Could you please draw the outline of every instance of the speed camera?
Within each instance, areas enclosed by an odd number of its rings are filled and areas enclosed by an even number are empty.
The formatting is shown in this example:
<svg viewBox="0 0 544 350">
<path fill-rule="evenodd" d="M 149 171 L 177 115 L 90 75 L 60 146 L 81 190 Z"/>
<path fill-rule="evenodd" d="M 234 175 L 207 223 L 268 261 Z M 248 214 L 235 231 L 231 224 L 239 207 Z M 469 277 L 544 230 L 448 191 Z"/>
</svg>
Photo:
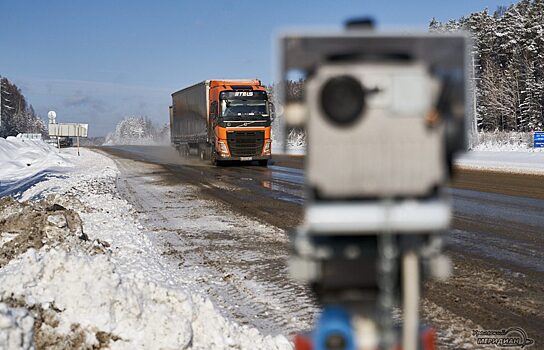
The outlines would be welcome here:
<svg viewBox="0 0 544 350">
<path fill-rule="evenodd" d="M 306 95 L 309 115 L 307 128 L 308 138 L 308 182 L 323 198 L 425 196 L 444 181 L 447 163 L 443 161 L 444 149 L 444 124 L 434 120 L 439 82 L 430 75 L 426 66 L 418 62 L 388 61 L 384 58 L 381 62 L 365 62 L 358 64 L 327 64 L 319 67 L 307 83 Z"/>
<path fill-rule="evenodd" d="M 362 31 L 323 36 L 315 35 L 298 35 L 286 36 L 281 40 L 282 55 L 281 80 L 286 81 L 290 71 L 296 70 L 304 74 L 304 98 L 297 101 L 285 96 L 285 120 L 288 126 L 304 127 L 307 136 L 306 181 L 315 199 L 338 200 L 394 198 L 429 198 L 448 181 L 453 154 L 465 147 L 465 89 L 466 39 L 464 35 L 398 34 L 378 34 Z"/>
<path fill-rule="evenodd" d="M 417 349 L 420 329 L 418 318 L 421 283 L 431 273 L 440 278 L 447 276 L 449 263 L 441 253 L 441 233 L 448 229 L 451 217 L 451 205 L 443 189 L 451 176 L 453 155 L 465 148 L 465 115 L 469 113 L 465 75 L 469 42 L 464 34 L 378 33 L 365 30 L 348 30 L 337 33 L 284 35 L 280 40 L 280 73 L 283 119 L 287 128 L 303 129 L 306 134 L 305 183 L 307 191 L 303 223 L 292 234 L 289 270 L 292 277 L 310 285 L 324 309 L 314 330 L 305 341 L 315 349 L 389 349 L 394 348 Z M 402 347 L 393 321 L 393 308 L 402 297 L 403 310 Z M 364 324 L 375 330 L 371 335 Z M 309 348 L 301 345 L 297 349 Z"/>
</svg>

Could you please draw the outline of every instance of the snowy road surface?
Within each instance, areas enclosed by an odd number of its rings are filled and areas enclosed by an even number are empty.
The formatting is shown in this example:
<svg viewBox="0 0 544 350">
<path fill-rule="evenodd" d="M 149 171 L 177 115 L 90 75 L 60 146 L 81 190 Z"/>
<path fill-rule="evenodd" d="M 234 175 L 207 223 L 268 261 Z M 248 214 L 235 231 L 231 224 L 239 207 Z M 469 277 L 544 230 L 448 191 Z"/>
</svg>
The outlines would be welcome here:
<svg viewBox="0 0 544 350">
<path fill-rule="evenodd" d="M 286 295 L 279 292 L 282 288 L 295 290 L 294 295 L 301 300 L 293 310 L 299 323 L 288 324 L 285 317 L 274 316 L 273 305 L 264 305 L 266 312 L 273 316 L 258 321 L 257 326 L 265 330 L 282 329 L 287 332 L 303 327 L 309 319 L 307 299 L 303 289 L 280 283 L 285 273 L 280 262 L 287 252 L 285 236 L 280 229 L 294 228 L 301 221 L 304 196 L 302 185 L 304 175 L 298 162 L 283 158 L 267 169 L 254 166 L 232 167 L 214 167 L 193 159 L 181 160 L 173 150 L 167 147 L 149 147 L 126 146 L 104 148 L 121 166 L 125 191 L 131 195 L 131 202 L 140 203 L 142 214 L 149 218 L 146 224 L 148 229 L 157 231 L 157 238 L 167 246 L 173 262 L 190 266 L 195 262 L 210 260 L 204 267 L 213 279 L 223 273 L 237 281 L 232 286 L 244 286 L 245 276 L 251 276 L 263 287 L 267 285 L 272 288 L 272 294 L 284 299 Z M 446 283 L 430 282 L 426 287 L 425 316 L 440 329 L 443 345 L 449 348 L 472 347 L 471 329 L 478 326 L 484 328 L 522 326 L 534 339 L 541 340 L 540 330 L 544 328 L 544 294 L 542 288 L 544 277 L 544 193 L 540 192 L 542 177 L 534 176 L 502 177 L 497 173 L 469 170 L 463 170 L 451 193 L 454 199 L 454 223 L 447 240 L 449 253 L 454 258 L 455 276 Z M 241 235 L 222 234 L 223 238 L 216 240 L 204 223 L 209 221 L 219 226 L 226 210 L 240 216 L 233 223 L 230 213 L 222 224 L 241 227 Z M 188 216 L 187 209 L 179 206 L 194 196 L 197 206 L 194 227 L 204 227 L 203 232 L 196 237 L 184 235 L 188 227 L 179 220 Z M 231 314 L 240 319 L 248 319 L 253 315 L 246 309 L 253 307 L 254 296 L 240 294 L 247 303 Z M 228 282 L 227 286 L 208 284 L 211 293 L 226 308 L 222 298 L 229 294 Z M 187 245 L 195 248 L 189 262 L 185 262 L 181 253 Z M 259 247 L 264 232 L 271 234 L 269 241 L 272 248 Z M 229 253 L 222 255 L 221 251 L 210 251 L 209 246 L 222 251 L 224 246 Z M 251 219 L 262 224 L 255 226 L 251 234 Z M 243 251 L 247 251 L 254 260 L 244 257 Z M 180 193 L 176 188 L 191 188 Z M 232 258 L 239 255 L 238 262 L 233 262 Z M 220 261 L 219 266 L 213 266 L 213 261 Z M 166 201 L 166 206 L 160 206 L 160 201 Z M 262 260 L 269 255 L 270 261 Z M 209 219 L 201 217 L 204 212 Z M 287 302 L 286 309 L 293 306 Z"/>
</svg>

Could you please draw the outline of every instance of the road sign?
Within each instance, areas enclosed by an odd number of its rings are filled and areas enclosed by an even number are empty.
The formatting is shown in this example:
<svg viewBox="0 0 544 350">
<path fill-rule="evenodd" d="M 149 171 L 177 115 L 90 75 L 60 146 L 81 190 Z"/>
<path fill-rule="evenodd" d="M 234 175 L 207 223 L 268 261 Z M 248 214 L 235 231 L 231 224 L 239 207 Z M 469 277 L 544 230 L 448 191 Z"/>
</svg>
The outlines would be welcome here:
<svg viewBox="0 0 544 350">
<path fill-rule="evenodd" d="M 49 123 L 49 136 L 56 136 L 59 149 L 60 153 L 60 137 L 77 137 L 77 147 L 78 157 L 80 154 L 80 149 L 79 137 L 88 137 L 88 124 L 70 123 L 61 123 L 55 124 Z"/>
<path fill-rule="evenodd" d="M 88 124 L 70 123 L 60 123 L 56 124 L 49 124 L 49 136 L 73 137 L 87 137 L 88 129 Z"/>
<path fill-rule="evenodd" d="M 533 147 L 536 148 L 544 148 L 544 131 L 535 131 L 534 134 L 534 138 Z"/>
</svg>

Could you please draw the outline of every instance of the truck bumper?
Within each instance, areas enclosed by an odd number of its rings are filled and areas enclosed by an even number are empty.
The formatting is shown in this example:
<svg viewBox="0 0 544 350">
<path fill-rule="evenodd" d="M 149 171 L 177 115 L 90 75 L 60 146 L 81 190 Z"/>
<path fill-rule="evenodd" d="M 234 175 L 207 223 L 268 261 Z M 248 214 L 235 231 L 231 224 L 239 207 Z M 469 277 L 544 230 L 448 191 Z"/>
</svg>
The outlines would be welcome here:
<svg viewBox="0 0 544 350">
<path fill-rule="evenodd" d="M 259 155 L 261 156 L 241 157 L 218 157 L 217 160 L 222 161 L 251 161 L 264 160 L 271 159 L 271 156 L 269 155 Z"/>
</svg>

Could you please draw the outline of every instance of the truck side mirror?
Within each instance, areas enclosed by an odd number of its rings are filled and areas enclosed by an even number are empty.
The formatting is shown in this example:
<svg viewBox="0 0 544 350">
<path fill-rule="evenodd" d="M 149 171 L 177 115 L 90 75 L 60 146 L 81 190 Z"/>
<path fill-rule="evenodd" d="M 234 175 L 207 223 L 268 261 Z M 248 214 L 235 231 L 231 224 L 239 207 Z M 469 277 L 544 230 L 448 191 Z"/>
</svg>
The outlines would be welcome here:
<svg viewBox="0 0 544 350">
<path fill-rule="evenodd" d="M 272 102 L 268 102 L 268 109 L 271 121 L 273 121 L 275 118 L 275 107 L 273 103 Z"/>
</svg>

